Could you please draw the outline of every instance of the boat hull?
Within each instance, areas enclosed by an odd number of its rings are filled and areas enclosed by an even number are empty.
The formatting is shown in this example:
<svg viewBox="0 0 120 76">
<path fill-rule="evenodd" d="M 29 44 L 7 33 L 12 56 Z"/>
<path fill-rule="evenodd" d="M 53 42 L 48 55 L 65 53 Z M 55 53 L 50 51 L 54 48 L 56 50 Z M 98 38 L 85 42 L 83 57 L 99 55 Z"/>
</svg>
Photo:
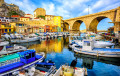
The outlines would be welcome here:
<svg viewBox="0 0 120 76">
<path fill-rule="evenodd" d="M 74 48 L 74 52 L 78 53 L 91 55 L 105 57 L 116 57 L 120 58 L 120 51 L 118 52 L 114 52 L 107 51 L 103 51 L 95 50 L 97 51 L 90 50 L 92 51 L 86 51 L 78 48 Z"/>
</svg>

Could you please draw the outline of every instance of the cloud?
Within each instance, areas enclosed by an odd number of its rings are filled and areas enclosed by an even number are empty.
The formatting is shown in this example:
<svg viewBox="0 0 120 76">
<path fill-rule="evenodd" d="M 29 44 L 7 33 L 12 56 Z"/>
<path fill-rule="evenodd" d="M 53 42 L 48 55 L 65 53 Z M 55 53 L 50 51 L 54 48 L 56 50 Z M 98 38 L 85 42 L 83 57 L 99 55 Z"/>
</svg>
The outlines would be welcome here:
<svg viewBox="0 0 120 76">
<path fill-rule="evenodd" d="M 51 2 L 52 3 L 49 3 L 45 4 L 47 3 L 42 3 L 42 9 L 43 7 L 46 11 L 46 14 L 53 15 L 55 15 L 55 5 Z"/>
<path fill-rule="evenodd" d="M 49 0 L 45 1 L 47 0 L 42 1 L 44 0 L 37 1 L 37 0 L 36 1 L 32 0 L 5 0 L 6 3 L 13 3 L 19 6 L 21 10 L 22 9 L 25 13 L 28 13 L 33 14 L 33 12 L 35 9 L 40 7 L 45 8 L 47 14 L 52 15 L 62 16 L 65 19 L 76 17 L 84 15 L 87 15 L 88 13 L 88 5 L 90 5 L 89 8 L 89 12 L 90 14 L 106 10 L 108 10 L 118 7 L 120 3 L 119 0 L 51 0 L 53 1 Z"/>
<path fill-rule="evenodd" d="M 119 6 L 120 6 L 120 2 L 117 1 L 119 0 L 110 1 L 112 0 L 99 0 L 93 3 L 89 6 L 89 12 L 90 14 L 99 12 L 108 10 L 116 8 Z M 84 8 L 84 10 L 78 14 L 78 16 L 87 15 L 88 13 L 88 7 Z"/>
</svg>

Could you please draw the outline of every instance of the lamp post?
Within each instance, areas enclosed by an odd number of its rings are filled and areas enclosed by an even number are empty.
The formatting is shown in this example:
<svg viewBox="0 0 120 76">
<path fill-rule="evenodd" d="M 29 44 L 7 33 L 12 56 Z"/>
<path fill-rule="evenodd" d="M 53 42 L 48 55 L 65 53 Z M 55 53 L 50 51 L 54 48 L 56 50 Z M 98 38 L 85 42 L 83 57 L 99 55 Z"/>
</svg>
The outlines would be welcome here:
<svg viewBox="0 0 120 76">
<path fill-rule="evenodd" d="M 88 16 L 89 14 L 89 6 L 91 5 L 88 5 Z"/>
</svg>

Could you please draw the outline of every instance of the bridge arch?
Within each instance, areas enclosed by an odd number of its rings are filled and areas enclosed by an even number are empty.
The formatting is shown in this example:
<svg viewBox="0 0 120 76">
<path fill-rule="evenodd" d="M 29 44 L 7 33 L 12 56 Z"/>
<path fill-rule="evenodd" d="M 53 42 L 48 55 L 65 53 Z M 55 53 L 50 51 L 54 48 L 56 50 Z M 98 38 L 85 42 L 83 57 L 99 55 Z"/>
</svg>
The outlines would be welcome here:
<svg viewBox="0 0 120 76">
<path fill-rule="evenodd" d="M 106 18 L 111 19 L 109 20 L 113 21 L 113 19 L 109 17 L 105 16 L 97 16 L 99 17 L 95 17 L 90 23 L 89 27 L 89 31 L 93 32 L 97 32 L 97 27 L 100 21 Z"/>
<path fill-rule="evenodd" d="M 74 21 L 74 22 L 72 26 L 72 31 L 77 32 L 81 31 L 80 30 L 80 26 L 82 23 L 86 24 L 82 21 L 84 20 L 78 20 Z M 86 25 L 85 26 L 86 28 Z"/>
<path fill-rule="evenodd" d="M 64 32 L 68 32 L 69 30 L 69 23 L 65 22 L 63 24 L 63 30 Z"/>
</svg>

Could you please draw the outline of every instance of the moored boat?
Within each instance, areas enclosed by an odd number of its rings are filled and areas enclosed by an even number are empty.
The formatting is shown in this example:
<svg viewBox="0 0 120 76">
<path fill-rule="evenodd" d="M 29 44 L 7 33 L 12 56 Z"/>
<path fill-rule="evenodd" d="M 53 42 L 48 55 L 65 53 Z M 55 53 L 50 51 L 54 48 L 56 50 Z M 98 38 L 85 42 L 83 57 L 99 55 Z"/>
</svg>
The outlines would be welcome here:
<svg viewBox="0 0 120 76">
<path fill-rule="evenodd" d="M 83 68 L 74 67 L 76 68 L 74 68 L 66 65 L 62 65 L 56 72 L 53 76 L 83 76 L 87 75 L 87 69 Z"/>
<path fill-rule="evenodd" d="M 0 46 L 0 56 L 4 55 L 11 54 L 18 52 L 27 50 L 27 48 L 23 46 L 13 45 L 15 46 Z"/>
<path fill-rule="evenodd" d="M 94 40 L 83 40 L 83 46 L 78 45 L 80 46 L 76 45 L 74 48 L 74 50 L 75 52 L 85 54 L 98 56 L 107 57 L 116 57 L 120 58 L 120 49 L 108 48 L 95 48 L 94 45 Z"/>
<path fill-rule="evenodd" d="M 35 53 L 35 50 L 27 50 L 25 51 L 16 53 L 1 57 L 0 58 L 0 76 L 6 75 L 16 71 L 18 71 L 22 69 L 24 69 L 36 64 L 36 63 L 41 62 L 43 61 L 45 54 L 43 53 L 39 54 Z"/>
</svg>

